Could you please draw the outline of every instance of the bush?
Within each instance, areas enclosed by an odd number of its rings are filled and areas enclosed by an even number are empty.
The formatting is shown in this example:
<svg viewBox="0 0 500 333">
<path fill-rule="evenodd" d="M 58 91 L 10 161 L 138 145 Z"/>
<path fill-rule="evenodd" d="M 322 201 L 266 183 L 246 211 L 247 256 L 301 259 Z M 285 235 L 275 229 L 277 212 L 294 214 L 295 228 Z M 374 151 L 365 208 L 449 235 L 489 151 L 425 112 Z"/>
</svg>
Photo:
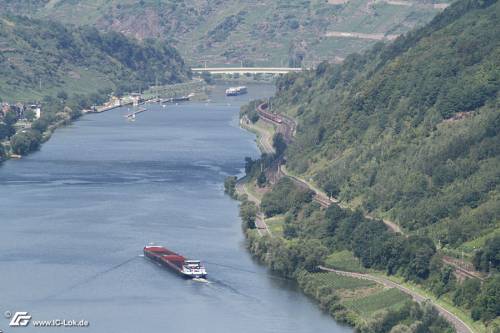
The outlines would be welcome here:
<svg viewBox="0 0 500 333">
<path fill-rule="evenodd" d="M 38 132 L 42 133 L 46 131 L 49 125 L 49 121 L 46 118 L 42 117 L 41 118 L 33 122 L 31 128 L 38 131 Z"/>
<path fill-rule="evenodd" d="M 303 204 L 311 202 L 313 194 L 311 191 L 298 188 L 289 177 L 285 177 L 280 179 L 270 192 L 267 192 L 262 199 L 261 208 L 268 217 L 287 212 L 291 210 L 295 211 L 302 207 Z"/>
<path fill-rule="evenodd" d="M 237 198 L 236 188 L 237 178 L 236 176 L 227 176 L 224 182 L 224 189 L 225 193 L 229 195 L 232 198 Z"/>
<path fill-rule="evenodd" d="M 40 133 L 36 131 L 32 130 L 28 130 L 17 133 L 11 139 L 11 146 L 13 152 L 20 155 L 24 155 L 28 153 L 38 149 L 40 145 L 42 137 Z"/>
<path fill-rule="evenodd" d="M 255 229 L 256 225 L 255 222 L 257 214 L 257 207 L 254 202 L 247 200 L 245 200 L 241 203 L 240 208 L 240 217 L 241 217 L 244 224 L 244 228 L 247 229 Z"/>
<path fill-rule="evenodd" d="M 500 267 L 500 235 L 499 235 L 487 240 L 483 248 L 477 251 L 473 259 L 473 263 L 476 269 L 483 271 L 488 272 L 492 269 L 497 271 Z"/>
</svg>

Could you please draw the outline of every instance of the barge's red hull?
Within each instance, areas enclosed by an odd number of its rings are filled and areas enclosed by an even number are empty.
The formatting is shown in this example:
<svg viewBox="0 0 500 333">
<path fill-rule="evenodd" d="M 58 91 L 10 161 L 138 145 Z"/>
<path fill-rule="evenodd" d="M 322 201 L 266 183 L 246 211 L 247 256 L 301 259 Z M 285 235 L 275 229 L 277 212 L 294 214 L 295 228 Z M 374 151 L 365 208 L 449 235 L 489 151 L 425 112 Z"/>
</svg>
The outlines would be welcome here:
<svg viewBox="0 0 500 333">
<path fill-rule="evenodd" d="M 143 249 L 145 257 L 146 257 L 170 269 L 184 277 L 189 278 L 202 278 L 206 277 L 206 273 L 195 274 L 184 272 L 184 265 L 187 259 L 185 257 L 178 254 L 161 246 L 147 246 Z"/>
</svg>

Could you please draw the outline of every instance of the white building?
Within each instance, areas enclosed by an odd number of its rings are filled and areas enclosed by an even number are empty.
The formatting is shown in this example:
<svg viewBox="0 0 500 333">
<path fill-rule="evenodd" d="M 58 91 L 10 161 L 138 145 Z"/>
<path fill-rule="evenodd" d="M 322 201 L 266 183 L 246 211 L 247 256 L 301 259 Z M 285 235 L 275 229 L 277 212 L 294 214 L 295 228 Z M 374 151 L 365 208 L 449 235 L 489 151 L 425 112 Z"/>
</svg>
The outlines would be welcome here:
<svg viewBox="0 0 500 333">
<path fill-rule="evenodd" d="M 35 119 L 39 119 L 41 115 L 41 106 L 39 105 L 34 104 L 30 106 L 30 109 L 34 112 L 35 116 Z"/>
</svg>

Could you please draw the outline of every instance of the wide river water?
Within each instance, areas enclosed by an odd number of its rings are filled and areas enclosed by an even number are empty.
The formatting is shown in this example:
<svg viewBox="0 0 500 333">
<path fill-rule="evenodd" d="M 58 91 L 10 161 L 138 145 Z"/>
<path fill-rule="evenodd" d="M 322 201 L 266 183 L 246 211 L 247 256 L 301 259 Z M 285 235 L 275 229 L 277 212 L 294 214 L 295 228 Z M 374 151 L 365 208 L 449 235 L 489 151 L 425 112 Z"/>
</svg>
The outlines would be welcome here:
<svg viewBox="0 0 500 333">
<path fill-rule="evenodd" d="M 210 103 L 192 102 L 169 106 L 152 105 L 133 122 L 126 121 L 127 107 L 100 114 L 87 115 L 70 126 L 58 129 L 41 150 L 20 160 L 9 160 L 0 167 L 0 331 L 7 332 L 156 332 L 174 333 L 193 332 L 284 332 L 288 333 L 321 332 L 341 333 L 353 331 L 337 324 L 289 282 L 270 273 L 265 267 L 254 261 L 246 250 L 238 212 L 238 203 L 223 194 L 223 181 L 226 176 L 241 173 L 245 156 L 259 156 L 253 135 L 238 127 L 238 108 L 248 100 L 273 94 L 271 85 L 249 86 L 250 94 L 233 98 L 225 98 L 221 87 L 217 87 Z M 182 254 L 205 261 L 209 274 L 208 283 L 185 280 L 142 257 L 142 247 L 149 242 L 156 242 Z M 34 328 L 34 320 L 84 319 L 90 322 L 89 328 Z M 10 328 L 6 312 L 28 311 L 32 318 L 28 328 Z"/>
</svg>

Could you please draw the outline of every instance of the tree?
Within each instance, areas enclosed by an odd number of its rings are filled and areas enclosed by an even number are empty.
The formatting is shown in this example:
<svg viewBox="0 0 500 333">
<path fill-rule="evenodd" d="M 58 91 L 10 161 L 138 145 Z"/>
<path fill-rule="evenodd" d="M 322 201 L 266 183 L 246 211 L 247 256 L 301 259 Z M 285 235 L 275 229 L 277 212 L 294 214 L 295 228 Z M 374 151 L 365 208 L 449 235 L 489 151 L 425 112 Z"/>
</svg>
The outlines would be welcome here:
<svg viewBox="0 0 500 333">
<path fill-rule="evenodd" d="M 17 122 L 18 118 L 17 114 L 15 112 L 11 111 L 9 111 L 4 117 L 4 122 L 7 126 L 11 127 Z"/>
<path fill-rule="evenodd" d="M 245 157 L 245 173 L 246 175 L 250 175 L 251 172 L 255 162 L 253 161 L 251 157 Z"/>
<path fill-rule="evenodd" d="M 338 185 L 335 181 L 331 180 L 330 180 L 324 185 L 324 189 L 329 197 L 335 197 L 340 193 L 340 189 Z"/>
<path fill-rule="evenodd" d="M 39 148 L 41 141 L 41 136 L 39 132 L 31 130 L 25 130 L 27 131 L 22 131 L 18 133 L 11 138 L 11 143 L 12 151 L 17 154 L 23 155 L 35 150 Z"/>
<path fill-rule="evenodd" d="M 225 193 L 229 195 L 230 197 L 235 198 L 237 197 L 236 192 L 235 185 L 236 187 L 237 177 L 235 176 L 229 176 L 225 178 L 224 185 Z"/>
<path fill-rule="evenodd" d="M 245 228 L 253 229 L 257 226 L 255 226 L 255 222 L 257 214 L 257 208 L 254 202 L 248 201 L 250 200 L 246 200 L 241 203 L 240 208 L 240 216 L 242 219 L 244 223 Z"/>
<path fill-rule="evenodd" d="M 82 108 L 74 108 L 66 107 L 65 106 L 64 111 L 69 114 L 71 119 L 74 120 L 82 116 Z M 89 107 L 89 105 L 86 106 Z"/>
<path fill-rule="evenodd" d="M 286 239 L 290 239 L 294 238 L 298 236 L 297 227 L 293 224 L 289 222 L 287 224 L 286 218 L 285 221 L 283 228 L 283 235 Z"/>
<path fill-rule="evenodd" d="M 282 133 L 276 133 L 273 138 L 273 147 L 275 148 L 276 154 L 278 157 L 282 156 L 285 151 L 287 147 L 287 145 L 285 141 Z"/>
<path fill-rule="evenodd" d="M 11 127 L 7 126 L 6 124 L 0 123 L 0 140 L 6 139 L 12 135 L 11 131 Z"/>
<path fill-rule="evenodd" d="M 31 122 L 35 119 L 36 115 L 34 111 L 30 109 L 27 109 L 24 113 L 24 117 L 30 122 Z"/>
<path fill-rule="evenodd" d="M 498 274 L 488 280 L 485 284 L 480 295 L 477 297 L 476 305 L 473 309 L 474 317 L 482 319 L 484 321 L 489 321 L 499 316 L 500 316 L 500 275 Z"/>
<path fill-rule="evenodd" d="M 409 263 L 406 272 L 406 278 L 414 280 L 426 279 L 428 276 L 430 271 L 429 268 L 431 260 L 436 251 L 435 247 L 431 239 L 426 237 L 418 236 L 410 236 L 408 240 L 409 242 L 408 249 Z"/>
<path fill-rule="evenodd" d="M 453 273 L 454 269 L 450 266 L 446 266 L 440 269 L 436 267 L 439 266 L 433 262 L 441 260 L 435 255 L 431 261 L 431 267 L 438 270 L 434 272 L 430 269 L 431 273 L 431 277 L 429 279 L 431 283 L 431 289 L 433 293 L 439 297 L 449 292 L 455 288 L 456 279 Z"/>
<path fill-rule="evenodd" d="M 491 269 L 495 269 L 500 268 L 500 235 L 499 235 L 487 240 L 483 248 L 477 251 L 473 259 L 473 263 L 476 269 L 487 272 Z"/>
<path fill-rule="evenodd" d="M 459 285 L 454 292 L 452 297 L 454 305 L 461 306 L 466 306 L 464 307 L 469 308 L 474 304 L 477 297 L 480 293 L 481 285 L 479 279 L 467 279 Z"/>
<path fill-rule="evenodd" d="M 0 143 L 0 161 L 4 160 L 6 157 L 6 152 L 4 147 L 3 144 Z"/>
<path fill-rule="evenodd" d="M 313 241 L 309 241 L 306 245 L 302 247 L 305 253 L 304 264 L 304 268 L 309 271 L 317 271 L 319 265 L 324 265 L 325 259 L 329 252 L 325 245 L 319 240 L 315 240 Z"/>
<path fill-rule="evenodd" d="M 49 125 L 49 121 L 44 117 L 42 117 L 37 120 L 33 122 L 31 128 L 36 130 L 42 133 L 46 131 Z"/>
<path fill-rule="evenodd" d="M 267 192 L 263 197 L 261 203 L 261 208 L 266 215 L 267 216 L 272 216 L 290 211 L 296 212 L 306 203 L 311 201 L 310 191 L 305 190 L 298 187 L 294 184 L 292 180 L 286 177 L 280 179 L 270 192 Z"/>
<path fill-rule="evenodd" d="M 66 91 L 59 91 L 57 94 L 57 98 L 58 98 L 63 101 L 66 101 L 68 98 L 68 93 L 67 95 Z"/>
<path fill-rule="evenodd" d="M 266 178 L 265 172 L 261 171 L 257 179 L 257 185 L 260 187 L 264 187 L 267 182 L 267 176 Z"/>
<path fill-rule="evenodd" d="M 252 123 L 256 123 L 259 119 L 260 117 L 258 113 L 255 109 L 250 109 L 247 113 L 247 115 L 249 119 Z"/>
</svg>

